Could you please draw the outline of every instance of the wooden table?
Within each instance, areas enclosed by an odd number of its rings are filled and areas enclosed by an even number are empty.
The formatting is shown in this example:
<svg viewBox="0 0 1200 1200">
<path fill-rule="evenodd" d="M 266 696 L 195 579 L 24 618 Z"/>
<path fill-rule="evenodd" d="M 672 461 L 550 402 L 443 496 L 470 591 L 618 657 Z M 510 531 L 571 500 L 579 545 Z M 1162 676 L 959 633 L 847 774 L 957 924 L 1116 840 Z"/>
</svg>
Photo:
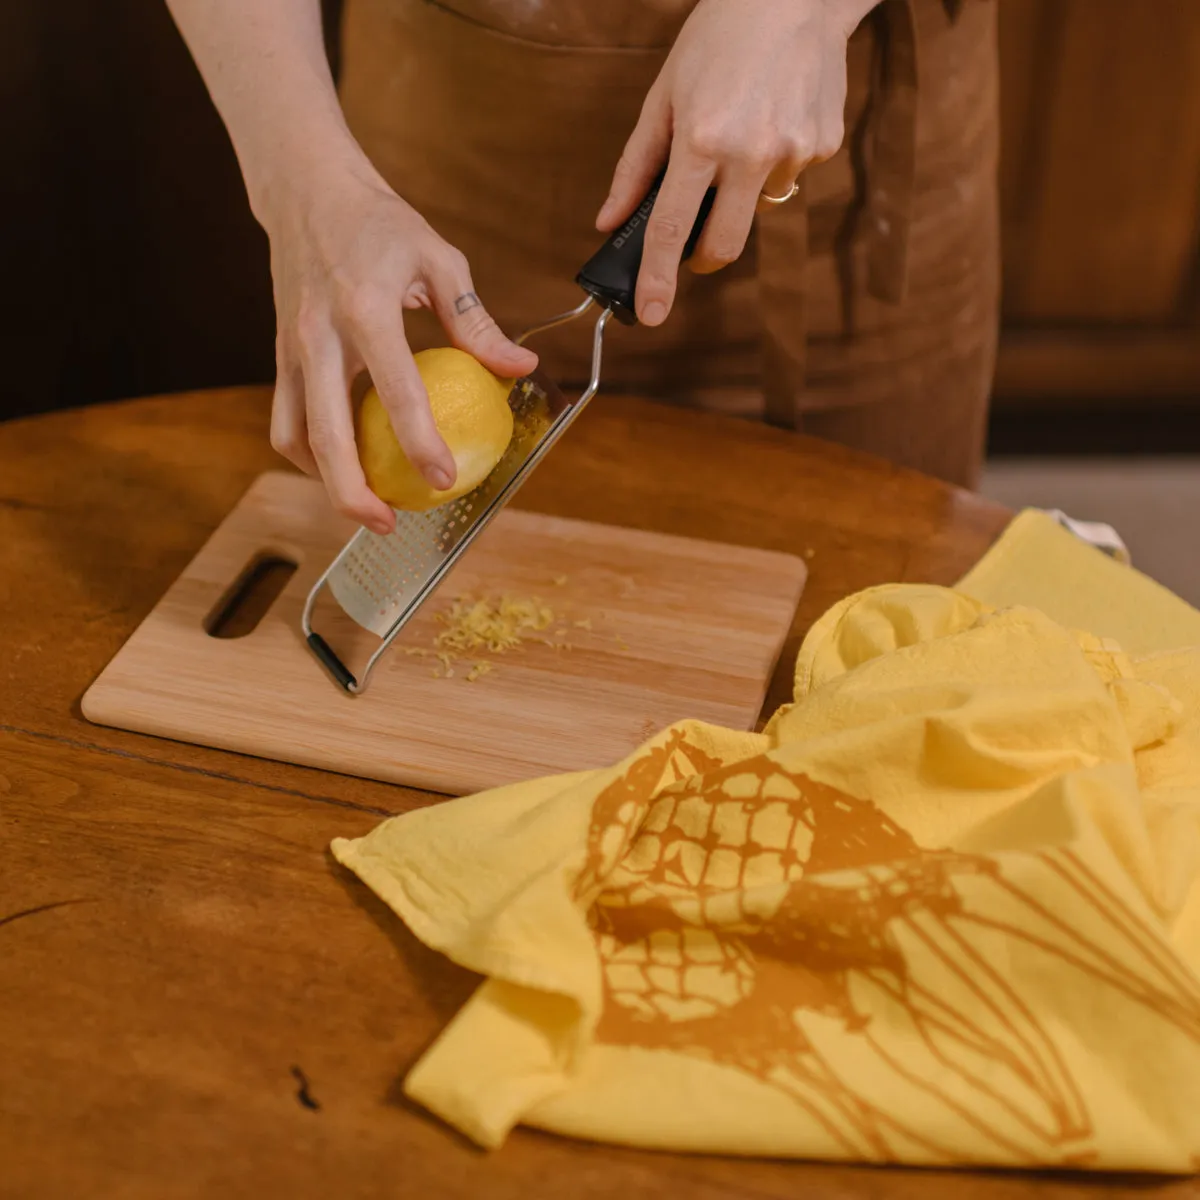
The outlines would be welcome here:
<svg viewBox="0 0 1200 1200">
<path fill-rule="evenodd" d="M 367 890 L 330 860 L 329 839 L 363 834 L 385 817 L 430 802 L 422 793 L 90 726 L 79 715 L 78 698 L 259 471 L 276 464 L 267 444 L 267 394 L 245 389 L 138 401 L 0 426 L 0 1198 L 349 1197 L 575 1198 L 881 1196 L 1072 1194 L 1095 1187 L 1078 1180 L 917 1173 L 653 1155 L 519 1131 L 498 1154 L 484 1155 L 401 1098 L 400 1079 L 477 982 L 420 945 Z M 892 579 L 952 582 L 985 550 L 1009 517 L 1002 508 L 821 443 L 726 419 L 608 397 L 596 403 L 521 494 L 524 508 L 808 554 L 812 577 L 794 636 L 839 596 Z M 773 687 L 775 702 L 786 696 L 786 668 Z"/>
</svg>

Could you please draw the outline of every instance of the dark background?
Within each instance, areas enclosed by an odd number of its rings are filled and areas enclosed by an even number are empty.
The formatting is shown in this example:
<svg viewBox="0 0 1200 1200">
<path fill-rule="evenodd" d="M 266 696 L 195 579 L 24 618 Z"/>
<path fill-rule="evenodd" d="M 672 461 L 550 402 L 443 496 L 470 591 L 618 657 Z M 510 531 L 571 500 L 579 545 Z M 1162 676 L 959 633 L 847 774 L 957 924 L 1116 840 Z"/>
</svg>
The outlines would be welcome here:
<svg viewBox="0 0 1200 1200">
<path fill-rule="evenodd" d="M 164 3 L 154 0 L 2 0 L 0 14 L 0 261 L 7 299 L 0 334 L 0 417 L 146 394 L 272 379 L 274 316 L 266 239 L 249 212 L 232 148 Z M 327 37 L 336 66 L 337 3 L 327 4 Z"/>
<path fill-rule="evenodd" d="M 4 293 L 0 338 L 0 418 L 143 394 L 271 380 L 273 370 L 273 321 L 266 241 L 249 214 L 232 150 L 162 0 L 3 0 L 0 7 L 0 256 Z M 997 0 L 1001 12 L 1004 124 L 1005 327 L 998 370 L 993 449 L 1200 449 L 1200 5 L 1194 0 Z M 335 64 L 337 4 L 325 13 Z"/>
</svg>

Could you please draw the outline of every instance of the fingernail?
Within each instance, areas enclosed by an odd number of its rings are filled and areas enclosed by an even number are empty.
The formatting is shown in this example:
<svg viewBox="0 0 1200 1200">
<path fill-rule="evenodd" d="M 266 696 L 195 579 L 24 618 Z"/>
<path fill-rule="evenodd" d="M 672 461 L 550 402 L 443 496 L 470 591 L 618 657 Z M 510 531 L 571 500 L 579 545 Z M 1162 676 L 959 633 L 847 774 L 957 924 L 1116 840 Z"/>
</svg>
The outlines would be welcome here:
<svg viewBox="0 0 1200 1200">
<path fill-rule="evenodd" d="M 380 519 L 369 523 L 368 527 L 373 533 L 383 536 L 387 535 L 392 530 L 388 523 Z"/>
<path fill-rule="evenodd" d="M 642 323 L 653 326 L 661 323 L 665 318 L 667 314 L 666 305 L 659 301 L 651 301 L 645 306 L 642 316 Z"/>
<path fill-rule="evenodd" d="M 610 195 L 603 204 L 597 215 L 596 222 L 600 223 L 604 222 L 614 207 L 614 198 Z"/>
<path fill-rule="evenodd" d="M 447 490 L 453 485 L 453 478 L 444 468 L 436 467 L 430 471 L 430 481 L 436 489 L 443 491 Z"/>
</svg>

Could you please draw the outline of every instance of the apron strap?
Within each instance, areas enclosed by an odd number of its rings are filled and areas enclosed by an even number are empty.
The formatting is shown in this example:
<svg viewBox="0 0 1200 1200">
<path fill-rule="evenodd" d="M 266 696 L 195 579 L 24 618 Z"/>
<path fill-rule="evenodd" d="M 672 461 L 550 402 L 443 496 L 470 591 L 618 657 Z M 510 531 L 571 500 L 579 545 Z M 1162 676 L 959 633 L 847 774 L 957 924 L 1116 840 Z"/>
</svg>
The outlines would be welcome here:
<svg viewBox="0 0 1200 1200">
<path fill-rule="evenodd" d="M 885 302 L 900 303 L 906 295 L 907 264 L 915 183 L 919 75 L 918 40 L 914 0 L 885 0 L 878 10 L 883 52 L 877 58 L 879 74 L 873 85 L 876 96 L 871 115 L 873 127 L 869 132 L 870 161 L 865 234 L 868 273 L 867 284 L 870 295 Z"/>
<path fill-rule="evenodd" d="M 907 291 L 907 263 L 915 185 L 921 38 L 916 14 L 918 0 L 885 0 L 877 9 L 884 52 L 879 57 L 879 74 L 874 82 L 877 99 L 873 112 L 874 126 L 869 139 L 872 154 L 870 192 L 867 204 L 868 290 L 873 297 L 891 303 L 902 303 Z M 946 19 L 953 23 L 959 16 L 965 0 L 941 0 Z"/>
<path fill-rule="evenodd" d="M 797 178 L 798 192 L 785 209 L 761 214 L 756 223 L 757 270 L 763 338 L 763 418 L 769 424 L 792 429 L 798 426 L 797 401 L 805 389 L 807 348 L 807 302 L 805 283 L 809 228 L 806 172 Z"/>
</svg>

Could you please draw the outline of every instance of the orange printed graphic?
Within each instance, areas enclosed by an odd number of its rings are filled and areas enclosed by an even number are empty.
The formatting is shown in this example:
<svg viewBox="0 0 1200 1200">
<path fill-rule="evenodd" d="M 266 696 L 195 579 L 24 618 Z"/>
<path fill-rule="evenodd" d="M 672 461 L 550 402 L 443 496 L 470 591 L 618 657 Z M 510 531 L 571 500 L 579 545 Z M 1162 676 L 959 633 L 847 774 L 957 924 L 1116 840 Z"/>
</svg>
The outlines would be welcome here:
<svg viewBox="0 0 1200 1200">
<path fill-rule="evenodd" d="M 634 762 L 596 801 L 576 897 L 587 908 L 603 966 L 605 1003 L 598 1041 L 691 1055 L 746 1072 L 791 1098 L 850 1158 L 962 1161 L 961 1144 L 930 1130 L 968 1130 L 983 1155 L 1000 1153 L 1015 1162 L 1085 1165 L 1095 1158 L 1087 1103 L 1050 1030 L 1027 1005 L 1006 962 L 1045 954 L 1200 1040 L 1200 992 L 1157 934 L 1075 854 L 1061 850 L 1034 855 L 1040 898 L 1004 875 L 997 858 L 924 848 L 872 803 L 785 770 L 766 755 L 727 766 L 695 747 L 678 731 Z M 892 1102 L 882 1102 L 863 1080 L 888 1079 Z M 1070 897 L 1071 922 L 1061 919 L 1054 896 Z M 921 1101 L 908 1111 L 893 1098 L 902 1093 Z M 919 1106 L 925 1113 L 919 1125 L 907 1114 Z M 860 1070 L 838 1069 L 852 1055 Z"/>
</svg>

